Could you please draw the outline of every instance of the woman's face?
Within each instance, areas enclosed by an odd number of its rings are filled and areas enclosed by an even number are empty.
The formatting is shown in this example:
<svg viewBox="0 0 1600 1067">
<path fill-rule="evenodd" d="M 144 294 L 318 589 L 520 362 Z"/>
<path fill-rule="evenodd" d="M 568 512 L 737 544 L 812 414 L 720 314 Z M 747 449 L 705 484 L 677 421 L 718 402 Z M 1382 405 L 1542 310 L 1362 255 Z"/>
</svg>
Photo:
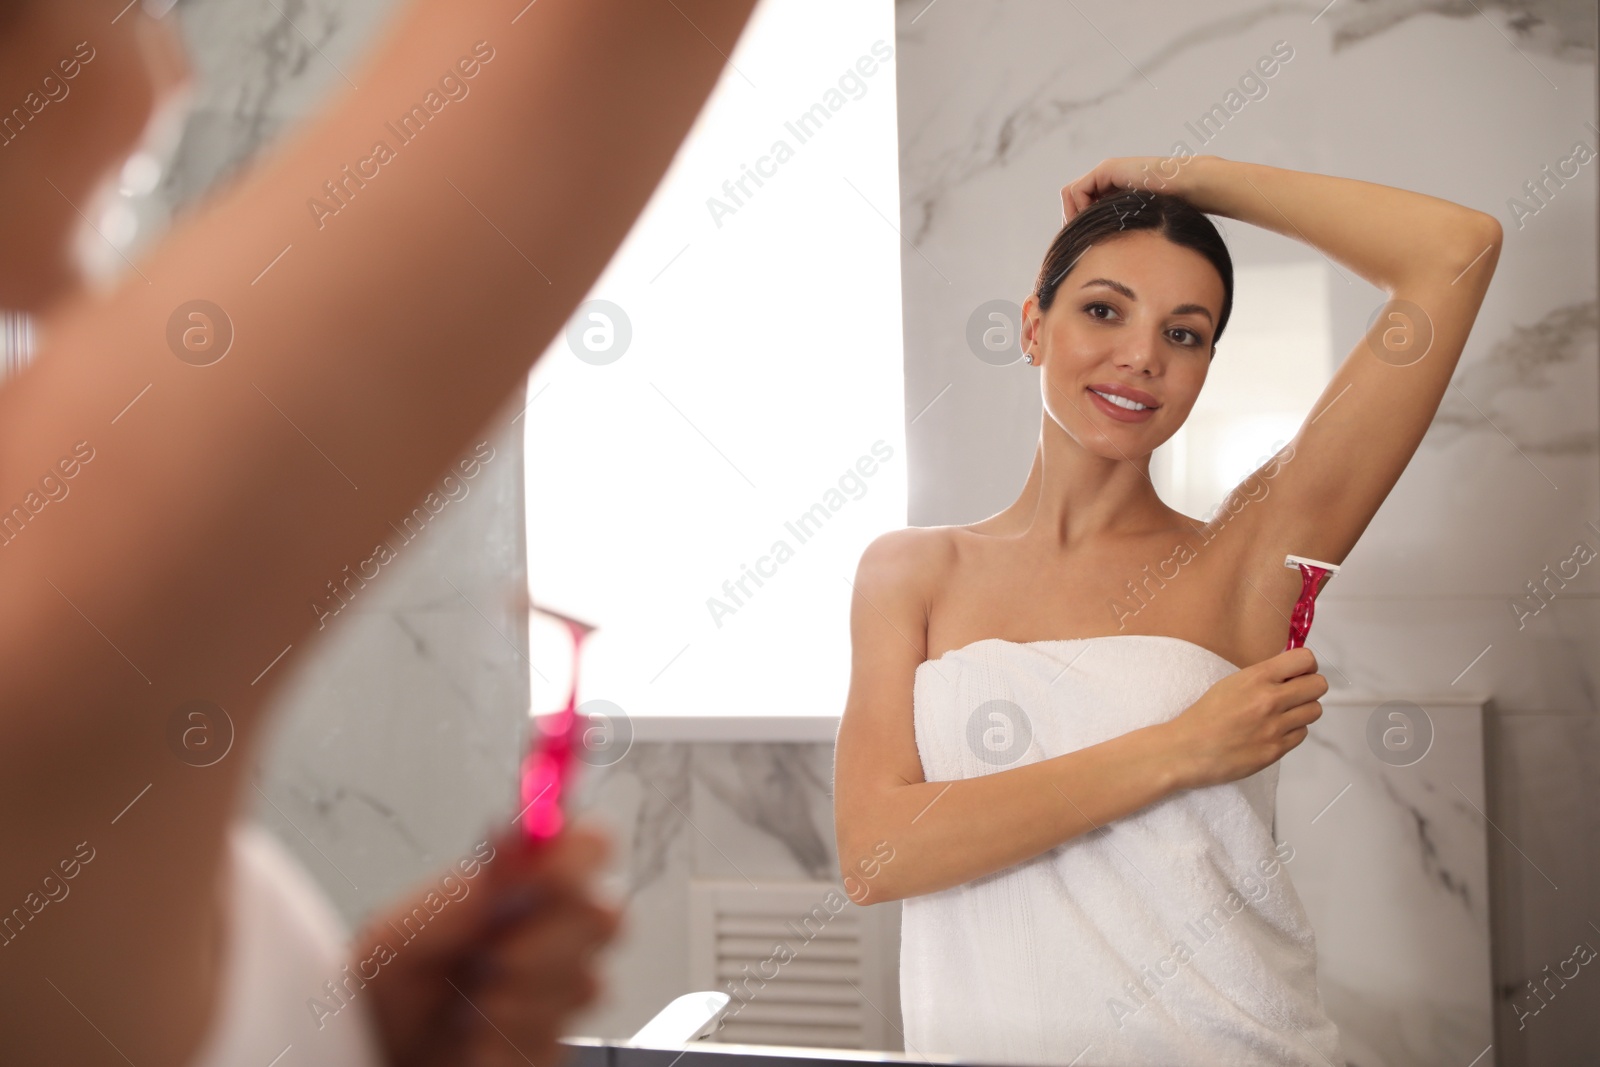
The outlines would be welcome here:
<svg viewBox="0 0 1600 1067">
<path fill-rule="evenodd" d="M 0 20 L 0 206 L 0 307 L 34 312 L 78 287 L 83 280 L 72 251 L 72 238 L 81 225 L 97 223 L 97 202 L 141 140 L 154 113 L 191 74 L 173 17 L 153 18 L 137 0 L 0 0 L 15 9 Z"/>
<path fill-rule="evenodd" d="M 1031 294 L 1023 308 L 1022 346 L 1040 368 L 1045 412 L 1078 444 L 1109 459 L 1134 459 L 1146 456 L 1178 430 L 1191 410 L 1208 372 L 1212 339 L 1224 296 L 1222 278 L 1206 258 L 1151 231 L 1129 231 L 1095 243 L 1079 257 L 1057 289 L 1049 311 L 1041 313 Z M 1127 386 L 1153 398 L 1153 409 L 1143 413 L 1127 411 L 1097 397 L 1090 387 Z"/>
</svg>

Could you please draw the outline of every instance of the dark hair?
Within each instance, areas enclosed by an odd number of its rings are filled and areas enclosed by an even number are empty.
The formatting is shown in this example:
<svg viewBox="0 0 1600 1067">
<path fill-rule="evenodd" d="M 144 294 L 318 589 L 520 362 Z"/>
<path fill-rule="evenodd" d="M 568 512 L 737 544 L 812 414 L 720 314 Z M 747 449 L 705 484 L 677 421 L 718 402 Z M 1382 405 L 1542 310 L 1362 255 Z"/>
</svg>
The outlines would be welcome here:
<svg viewBox="0 0 1600 1067">
<path fill-rule="evenodd" d="M 1198 251 L 1215 267 L 1223 282 L 1224 296 L 1212 341 L 1212 355 L 1230 316 L 1233 294 L 1233 274 L 1231 258 L 1225 244 L 1210 218 L 1179 196 L 1132 189 L 1099 198 L 1063 227 L 1052 242 L 1040 270 L 1034 292 L 1042 312 L 1049 310 L 1061 281 L 1090 246 L 1133 230 L 1152 230 L 1177 245 Z"/>
</svg>

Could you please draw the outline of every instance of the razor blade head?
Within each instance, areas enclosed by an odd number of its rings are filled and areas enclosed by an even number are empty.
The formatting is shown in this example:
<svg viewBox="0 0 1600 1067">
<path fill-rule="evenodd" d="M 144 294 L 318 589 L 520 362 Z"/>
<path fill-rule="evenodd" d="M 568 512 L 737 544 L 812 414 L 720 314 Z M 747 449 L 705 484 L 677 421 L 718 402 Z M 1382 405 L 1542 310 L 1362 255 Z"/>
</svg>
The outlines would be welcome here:
<svg viewBox="0 0 1600 1067">
<path fill-rule="evenodd" d="M 1303 564 L 1319 568 L 1327 572 L 1331 576 L 1338 573 L 1339 569 L 1338 565 L 1320 561 L 1307 557 L 1290 554 L 1286 558 L 1284 564 L 1286 568 L 1294 569 Z"/>
<path fill-rule="evenodd" d="M 519 608 L 532 612 L 537 612 L 560 621 L 576 629 L 583 636 L 596 630 L 597 626 L 553 609 L 535 603 L 527 589 L 519 587 L 514 595 L 514 600 Z"/>
<path fill-rule="evenodd" d="M 581 634 L 588 634 L 595 630 L 596 626 L 557 611 L 530 602 L 529 606 L 531 610 L 559 620 L 574 628 Z"/>
</svg>

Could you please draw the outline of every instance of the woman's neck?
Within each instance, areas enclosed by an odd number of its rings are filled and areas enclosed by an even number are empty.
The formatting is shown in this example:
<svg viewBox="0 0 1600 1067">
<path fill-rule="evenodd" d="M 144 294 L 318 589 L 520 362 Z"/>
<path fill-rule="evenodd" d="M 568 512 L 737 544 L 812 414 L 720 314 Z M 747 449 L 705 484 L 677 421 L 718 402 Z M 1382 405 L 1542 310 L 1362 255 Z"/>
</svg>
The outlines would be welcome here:
<svg viewBox="0 0 1600 1067">
<path fill-rule="evenodd" d="M 1169 528 L 1176 522 L 1189 522 L 1161 501 L 1149 480 L 1147 464 L 1136 465 L 1130 461 L 1120 467 L 1111 483 L 1104 479 L 1091 456 L 1068 456 L 1065 450 L 1080 447 L 1063 435 L 1048 456 L 1045 430 L 1037 444 L 1028 476 L 1016 500 L 1003 510 L 969 527 L 975 532 L 991 536 L 1049 538 L 1062 548 L 1076 542 Z M 1124 495 L 1127 499 L 1115 505 L 1115 513 L 1099 517 L 1084 515 L 1105 503 L 1092 499 L 1105 494 Z M 1097 531 L 1085 533 L 1072 529 L 1072 521 L 1081 519 Z M 1132 486 L 1120 479 L 1136 473 L 1140 483 Z M 1143 513 L 1143 520 L 1130 522 L 1131 512 Z"/>
</svg>

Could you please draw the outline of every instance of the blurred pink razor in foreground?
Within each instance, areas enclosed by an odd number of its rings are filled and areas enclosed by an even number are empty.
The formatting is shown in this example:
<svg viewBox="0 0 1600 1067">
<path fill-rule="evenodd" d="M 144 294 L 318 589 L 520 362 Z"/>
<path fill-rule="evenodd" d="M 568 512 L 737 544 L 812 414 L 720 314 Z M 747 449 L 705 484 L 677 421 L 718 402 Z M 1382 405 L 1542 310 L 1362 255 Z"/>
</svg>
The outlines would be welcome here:
<svg viewBox="0 0 1600 1067">
<path fill-rule="evenodd" d="M 1299 567 L 1303 578 L 1302 590 L 1292 613 L 1289 636 L 1285 651 L 1303 646 L 1312 623 L 1315 598 L 1325 577 L 1330 578 L 1338 572 L 1339 566 L 1289 554 L 1284 563 L 1285 567 Z"/>
<path fill-rule="evenodd" d="M 596 627 L 571 617 L 529 602 L 527 608 L 561 621 L 568 627 L 573 639 L 573 657 L 571 687 L 567 706 L 536 729 L 537 736 L 524 759 L 520 774 L 521 820 L 524 840 L 530 845 L 538 845 L 557 835 L 564 825 L 563 794 L 571 774 L 574 743 L 582 734 L 582 717 L 577 711 L 578 668 L 582 642 Z"/>
</svg>

